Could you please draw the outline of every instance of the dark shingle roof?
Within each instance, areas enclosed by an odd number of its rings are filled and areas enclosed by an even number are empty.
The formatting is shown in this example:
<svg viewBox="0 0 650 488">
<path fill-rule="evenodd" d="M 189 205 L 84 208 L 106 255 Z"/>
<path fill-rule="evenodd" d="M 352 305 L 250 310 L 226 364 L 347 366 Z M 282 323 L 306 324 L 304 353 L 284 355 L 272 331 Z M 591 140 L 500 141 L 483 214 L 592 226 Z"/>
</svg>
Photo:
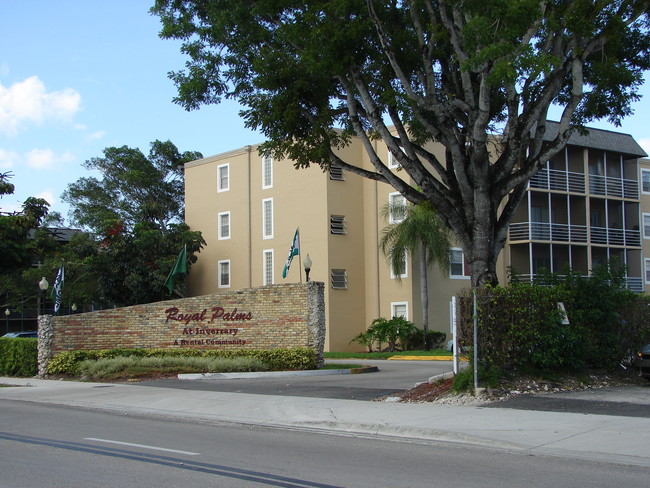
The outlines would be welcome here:
<svg viewBox="0 0 650 488">
<path fill-rule="evenodd" d="M 66 228 L 50 227 L 45 228 L 51 235 L 55 239 L 60 242 L 69 242 L 72 236 L 73 235 L 82 232 L 82 231 L 78 229 Z M 29 238 L 33 239 L 35 234 L 35 230 L 33 229 L 29 231 Z"/>
<path fill-rule="evenodd" d="M 572 145 L 615 152 L 636 157 L 644 157 L 648 155 L 635 140 L 631 135 L 617 132 L 587 127 L 584 134 L 577 130 L 572 133 L 567 144 Z M 551 121 L 547 121 L 547 127 L 544 140 L 552 140 L 558 134 L 559 123 Z"/>
</svg>

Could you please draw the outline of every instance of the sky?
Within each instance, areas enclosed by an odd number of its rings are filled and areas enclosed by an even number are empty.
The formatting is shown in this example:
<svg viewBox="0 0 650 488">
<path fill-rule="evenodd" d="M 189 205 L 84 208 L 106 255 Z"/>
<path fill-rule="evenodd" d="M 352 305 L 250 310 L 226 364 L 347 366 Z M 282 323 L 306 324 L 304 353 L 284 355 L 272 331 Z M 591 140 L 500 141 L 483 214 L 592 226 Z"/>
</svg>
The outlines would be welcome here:
<svg viewBox="0 0 650 488">
<path fill-rule="evenodd" d="M 70 183 L 93 174 L 81 165 L 92 157 L 102 157 L 104 148 L 125 145 L 148 154 L 151 142 L 170 140 L 181 151 L 200 151 L 205 157 L 263 141 L 263 136 L 245 128 L 237 104 L 229 103 L 189 112 L 172 102 L 177 90 L 166 74 L 170 71 L 182 69 L 187 58 L 180 53 L 180 42 L 159 39 L 160 20 L 148 12 L 154 0 L 0 0 L 0 172 L 12 172 L 15 194 L 0 198 L 0 211 L 19 210 L 23 201 L 30 196 L 45 198 L 54 210 L 67 217 L 68 207 L 61 200 L 61 195 Z"/>
<path fill-rule="evenodd" d="M 19 210 L 23 201 L 30 196 L 42 197 L 66 219 L 69 209 L 61 200 L 61 195 L 70 183 L 93 174 L 81 165 L 90 158 L 102 157 L 104 148 L 125 145 L 148 154 L 151 142 L 171 140 L 180 151 L 200 151 L 205 157 L 264 141 L 262 134 L 246 129 L 238 113 L 241 108 L 231 101 L 189 112 L 172 102 L 177 89 L 166 73 L 182 69 L 187 58 L 180 53 L 180 42 L 159 39 L 160 20 L 148 12 L 155 0 L 0 0 L 0 172 L 12 172 L 16 193 L 0 198 L 0 212 Z M 647 97 L 634 105 L 635 115 L 627 118 L 619 129 L 601 121 L 591 126 L 631 134 L 650 155 L 650 81 L 643 90 Z"/>
</svg>

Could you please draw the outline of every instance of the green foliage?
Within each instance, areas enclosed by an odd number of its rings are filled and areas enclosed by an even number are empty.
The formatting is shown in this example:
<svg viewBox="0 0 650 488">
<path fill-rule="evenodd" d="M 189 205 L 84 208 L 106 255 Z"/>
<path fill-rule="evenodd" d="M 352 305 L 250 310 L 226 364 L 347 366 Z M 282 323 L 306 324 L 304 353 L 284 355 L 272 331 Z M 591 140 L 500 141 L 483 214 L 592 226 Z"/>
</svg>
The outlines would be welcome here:
<svg viewBox="0 0 650 488">
<path fill-rule="evenodd" d="M 454 378 L 452 385 L 452 390 L 457 394 L 467 392 L 474 392 L 474 379 L 473 372 L 472 368 L 464 368 L 458 372 Z"/>
<path fill-rule="evenodd" d="M 378 359 L 382 360 L 398 356 L 448 356 L 451 361 L 452 357 L 451 353 L 445 349 L 436 349 L 427 351 L 422 350 L 416 351 L 375 352 L 325 352 L 323 357 L 331 359 L 348 359 L 352 358 L 361 359 Z"/>
<path fill-rule="evenodd" d="M 34 376 L 38 373 L 37 346 L 37 338 L 0 338 L 0 375 L 11 376 Z"/>
<path fill-rule="evenodd" d="M 401 341 L 404 348 L 404 350 L 421 350 L 425 348 L 424 335 L 424 330 L 416 328 L 409 337 Z M 427 344 L 428 348 L 436 349 L 444 344 L 446 337 L 445 333 L 438 331 L 427 331 Z"/>
<path fill-rule="evenodd" d="M 93 177 L 84 177 L 69 185 L 61 198 L 72 206 L 72 216 L 77 225 L 90 229 L 97 234 L 105 234 L 108 222 L 120 222 L 129 229 L 134 229 L 139 224 L 147 223 L 164 233 L 170 223 L 182 221 L 183 215 L 184 186 L 183 179 L 183 163 L 202 158 L 201 154 L 197 152 L 180 153 L 176 146 L 169 141 L 162 142 L 156 140 L 151 145 L 150 154 L 146 156 L 140 151 L 126 146 L 104 148 L 104 158 L 93 158 L 85 162 L 84 167 L 101 173 L 101 179 Z"/>
<path fill-rule="evenodd" d="M 465 393 L 474 393 L 474 372 L 472 367 L 466 367 L 459 371 L 454 378 L 452 385 L 452 389 L 456 394 Z M 481 386 L 489 388 L 495 388 L 499 386 L 499 381 L 502 373 L 499 369 L 492 367 L 485 368 L 481 366 L 478 370 L 478 381 Z"/>
<path fill-rule="evenodd" d="M 559 284 L 572 327 L 583 331 L 584 351 L 587 364 L 594 366 L 615 367 L 625 355 L 625 339 L 627 324 L 623 322 L 622 315 L 629 304 L 638 299 L 638 295 L 626 289 L 625 270 L 611 262 L 608 266 L 600 266 L 593 269 L 591 277 L 585 277 L 575 273 L 568 273 L 565 281 Z"/>
<path fill-rule="evenodd" d="M 81 372 L 81 364 L 85 361 L 97 361 L 101 359 L 132 358 L 194 358 L 217 359 L 250 358 L 262 362 L 265 369 L 274 371 L 285 370 L 303 370 L 314 369 L 318 366 L 315 352 L 308 348 L 285 348 L 257 350 L 250 349 L 222 350 L 174 349 L 129 349 L 118 348 L 105 350 L 69 351 L 60 353 L 53 357 L 49 364 L 48 373 L 52 375 L 80 376 Z"/>
<path fill-rule="evenodd" d="M 394 317 L 390 320 L 379 318 L 375 319 L 367 330 L 353 338 L 350 342 L 356 342 L 366 346 L 372 353 L 372 347 L 375 343 L 380 350 L 383 343 L 388 345 L 387 349 L 389 352 L 396 351 L 398 343 L 406 342 L 415 333 L 416 329 L 412 323 L 402 317 Z"/>
<path fill-rule="evenodd" d="M 473 285 L 496 282 L 496 262 L 510 221 L 532 175 L 567 144 L 569 136 L 590 121 L 606 118 L 615 125 L 631 112 L 650 62 L 650 33 L 646 0 L 609 2 L 520 0 L 383 2 L 346 0 L 239 2 L 228 0 L 157 0 L 151 10 L 162 22 L 161 38 L 179 41 L 181 50 L 188 58 L 184 70 L 169 74 L 179 90 L 174 101 L 189 110 L 231 99 L 241 103 L 246 126 L 261 131 L 267 139 L 261 149 L 279 159 L 291 159 L 297 168 L 318 164 L 325 170 L 334 162 L 348 171 L 391 185 L 412 203 L 429 202 L 449 229 L 453 231 L 469 262 Z M 338 150 L 349 145 L 352 134 L 359 137 L 367 153 L 367 160 Z M 387 168 L 385 146 L 399 164 L 400 173 Z M 559 124 L 546 123 L 550 107 L 560 107 Z"/>
<path fill-rule="evenodd" d="M 3 285 L 0 281 L 0 292 L 8 293 L 12 287 L 10 282 L 19 278 L 20 272 L 32 265 L 34 261 L 42 256 L 44 249 L 50 249 L 56 244 L 52 237 L 43 232 L 40 227 L 48 212 L 49 203 L 42 198 L 29 197 L 24 201 L 20 212 L 0 213 L 0 275 L 11 278 Z M 15 187 L 7 181 L 12 175 L 8 173 L 0 173 L 0 195 L 4 193 L 13 193 Z M 29 236 L 32 231 L 36 232 L 33 238 Z"/>
<path fill-rule="evenodd" d="M 85 167 L 100 172 L 101 178 L 81 178 L 70 185 L 63 195 L 63 200 L 70 204 L 75 223 L 94 232 L 80 237 L 66 249 L 67 261 L 72 264 L 65 269 L 70 278 L 65 284 L 74 283 L 73 288 L 64 287 L 64 300 L 85 303 L 93 302 L 105 306 L 113 305 L 124 306 L 152 302 L 171 297 L 163 285 L 181 249 L 186 245 L 188 267 L 198 259 L 196 255 L 205 244 L 200 232 L 192 231 L 183 223 L 184 199 L 183 164 L 202 157 L 198 152 L 181 152 L 170 142 L 154 141 L 147 157 L 140 150 L 127 147 L 111 147 L 104 149 L 104 158 L 93 158 L 85 163 Z M 183 275 L 176 281 L 181 291 L 184 279 Z"/>
<path fill-rule="evenodd" d="M 390 224 L 383 229 L 379 245 L 392 267 L 393 274 L 398 277 L 404 274 L 404 256 L 408 253 L 412 256 L 417 256 L 421 245 L 424 249 L 425 264 L 437 263 L 443 273 L 448 272 L 449 262 L 450 234 L 439 217 L 436 211 L 429 202 L 423 202 L 417 205 L 408 205 L 400 210 L 404 212 L 404 219 L 398 223 Z M 381 212 L 387 218 L 397 209 L 390 205 Z"/>
<path fill-rule="evenodd" d="M 259 359 L 251 357 L 219 358 L 210 357 L 174 356 L 141 356 L 131 355 L 93 360 L 88 359 L 79 363 L 77 370 L 80 376 L 87 380 L 97 380 L 118 379 L 126 377 L 136 377 L 151 374 L 209 373 L 261 371 L 267 370 L 267 365 Z"/>
<path fill-rule="evenodd" d="M 198 259 L 196 255 L 202 248 L 205 243 L 199 231 L 191 231 L 186 223 L 170 224 L 164 232 L 154 227 L 152 223 L 141 223 L 129 231 L 118 222 L 106 232 L 105 237 L 96 253 L 88 262 L 87 271 L 96 277 L 97 292 L 102 302 L 123 306 L 152 302 L 171 297 L 164 285 L 165 281 L 174 264 L 180 250 L 187 245 L 188 270 Z M 185 280 L 185 276 L 179 276 L 176 283 L 179 288 Z"/>
<path fill-rule="evenodd" d="M 371 330 L 367 329 L 365 332 L 360 333 L 351 340 L 350 343 L 355 342 L 363 346 L 367 347 L 369 353 L 373 353 L 373 346 L 376 342 L 376 338 Z"/>
<path fill-rule="evenodd" d="M 647 297 L 633 293 L 625 288 L 625 272 L 614 265 L 594 269 L 591 277 L 585 277 L 568 270 L 562 279 L 555 275 L 544 276 L 536 283 L 511 282 L 507 287 L 485 287 L 476 290 L 478 307 L 478 350 L 481 366 L 507 371 L 552 373 L 593 368 L 613 369 L 630 357 L 630 353 L 650 339 L 650 312 Z M 461 299 L 461 325 L 459 333 L 463 348 L 471 351 L 473 338 L 473 317 L 471 292 L 466 292 Z M 558 305 L 561 301 L 564 305 L 569 323 L 564 323 L 565 318 Z"/>
</svg>

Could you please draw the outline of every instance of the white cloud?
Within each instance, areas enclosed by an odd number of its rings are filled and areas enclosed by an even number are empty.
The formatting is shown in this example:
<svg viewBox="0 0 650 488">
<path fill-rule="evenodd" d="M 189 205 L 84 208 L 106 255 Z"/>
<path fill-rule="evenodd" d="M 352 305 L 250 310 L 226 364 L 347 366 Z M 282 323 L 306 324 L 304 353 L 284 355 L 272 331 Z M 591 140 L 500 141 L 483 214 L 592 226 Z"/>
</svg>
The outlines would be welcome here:
<svg viewBox="0 0 650 488">
<path fill-rule="evenodd" d="M 51 169 L 60 163 L 66 163 L 74 160 L 74 156 L 71 152 L 66 152 L 59 154 L 54 153 L 51 149 L 34 149 L 27 153 L 25 157 L 25 163 L 30 167 L 37 169 Z"/>
<path fill-rule="evenodd" d="M 22 210 L 22 203 L 17 202 L 7 203 L 0 199 L 0 211 L 3 212 L 9 213 L 16 212 L 21 212 Z"/>
<path fill-rule="evenodd" d="M 24 124 L 28 123 L 41 124 L 47 120 L 69 121 L 79 111 L 81 98 L 80 94 L 72 89 L 66 89 L 59 91 L 47 92 L 44 83 L 35 75 L 21 82 L 15 83 L 8 88 L 0 84 L 0 131 L 10 136 L 17 134 Z"/>
<path fill-rule="evenodd" d="M 20 156 L 16 153 L 9 151 L 0 148 L 0 170 L 6 170 L 12 168 L 16 166 L 20 160 Z"/>
<path fill-rule="evenodd" d="M 99 130 L 101 131 L 97 131 L 89 135 L 89 139 L 93 140 L 97 140 L 103 138 L 107 133 L 107 131 L 103 131 Z"/>
<path fill-rule="evenodd" d="M 57 200 L 51 190 L 46 190 L 44 191 L 39 193 L 35 195 L 34 196 L 34 197 L 39 198 L 41 198 L 47 201 L 50 206 L 50 208 L 54 206 L 56 204 Z"/>
</svg>

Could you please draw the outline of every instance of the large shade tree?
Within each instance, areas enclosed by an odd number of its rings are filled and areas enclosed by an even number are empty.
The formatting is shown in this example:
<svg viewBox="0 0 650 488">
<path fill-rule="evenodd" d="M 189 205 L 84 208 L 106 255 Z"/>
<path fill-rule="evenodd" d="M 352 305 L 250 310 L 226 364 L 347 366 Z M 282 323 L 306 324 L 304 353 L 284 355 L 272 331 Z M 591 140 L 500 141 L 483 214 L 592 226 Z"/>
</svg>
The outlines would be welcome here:
<svg viewBox="0 0 650 488">
<path fill-rule="evenodd" d="M 95 294 L 91 299 L 101 305 L 131 305 L 169 298 L 170 294 L 163 285 L 180 251 L 185 247 L 188 265 L 197 262 L 197 255 L 205 243 L 200 232 L 191 230 L 184 222 L 184 189 L 183 164 L 203 157 L 199 152 L 190 151 L 182 152 L 170 141 L 163 142 L 155 140 L 147 156 L 138 149 L 125 146 L 104 148 L 104 157 L 91 158 L 84 166 L 97 172 L 98 176 L 84 177 L 70 184 L 63 195 L 63 200 L 70 204 L 73 223 L 92 232 L 92 236 L 78 236 L 69 248 L 70 271 L 80 283 L 95 282 Z"/>
<path fill-rule="evenodd" d="M 259 129 L 269 138 L 263 149 L 279 158 L 290 157 L 297 167 L 338 164 L 346 170 L 393 186 L 412 203 L 430 202 L 460 242 L 468 262 L 473 286 L 496 281 L 496 260 L 506 240 L 509 223 L 530 179 L 553 155 L 562 150 L 574 128 L 604 118 L 615 124 L 630 113 L 649 62 L 648 1 L 634 0 L 390 0 L 315 0 L 301 3 L 291 0 L 238 2 L 230 0 L 157 0 L 151 11 L 162 20 L 161 37 L 183 40 L 182 51 L 190 57 L 185 69 L 171 74 L 179 90 L 175 101 L 188 109 L 219 102 L 223 97 L 237 99 L 245 108 L 242 113 L 248 127 Z M 373 167 L 361 168 L 358 161 L 343 160 L 335 150 L 349 143 L 350 135 L 360 137 Z M 404 171 L 391 171 L 383 154 L 377 152 L 373 139 L 381 139 Z M 558 124 L 549 129 L 549 109 L 559 107 Z M 434 141 L 444 145 L 444 157 L 439 157 L 427 148 Z"/>
<path fill-rule="evenodd" d="M 143 154 L 138 148 L 123 147 L 108 147 L 103 150 L 104 157 L 91 158 L 82 165 L 87 169 L 96 171 L 101 177 L 83 177 L 72 183 L 63 194 L 62 199 L 72 207 L 71 216 L 74 223 L 99 234 L 105 232 L 108 222 L 121 221 L 126 227 L 133 229 L 136 224 L 147 222 L 164 233 L 170 224 L 181 222 L 183 218 L 184 199 L 183 164 L 203 157 L 201 153 L 192 151 L 180 152 L 171 141 L 162 142 L 157 140 L 151 143 L 151 147 L 148 155 Z"/>
</svg>

